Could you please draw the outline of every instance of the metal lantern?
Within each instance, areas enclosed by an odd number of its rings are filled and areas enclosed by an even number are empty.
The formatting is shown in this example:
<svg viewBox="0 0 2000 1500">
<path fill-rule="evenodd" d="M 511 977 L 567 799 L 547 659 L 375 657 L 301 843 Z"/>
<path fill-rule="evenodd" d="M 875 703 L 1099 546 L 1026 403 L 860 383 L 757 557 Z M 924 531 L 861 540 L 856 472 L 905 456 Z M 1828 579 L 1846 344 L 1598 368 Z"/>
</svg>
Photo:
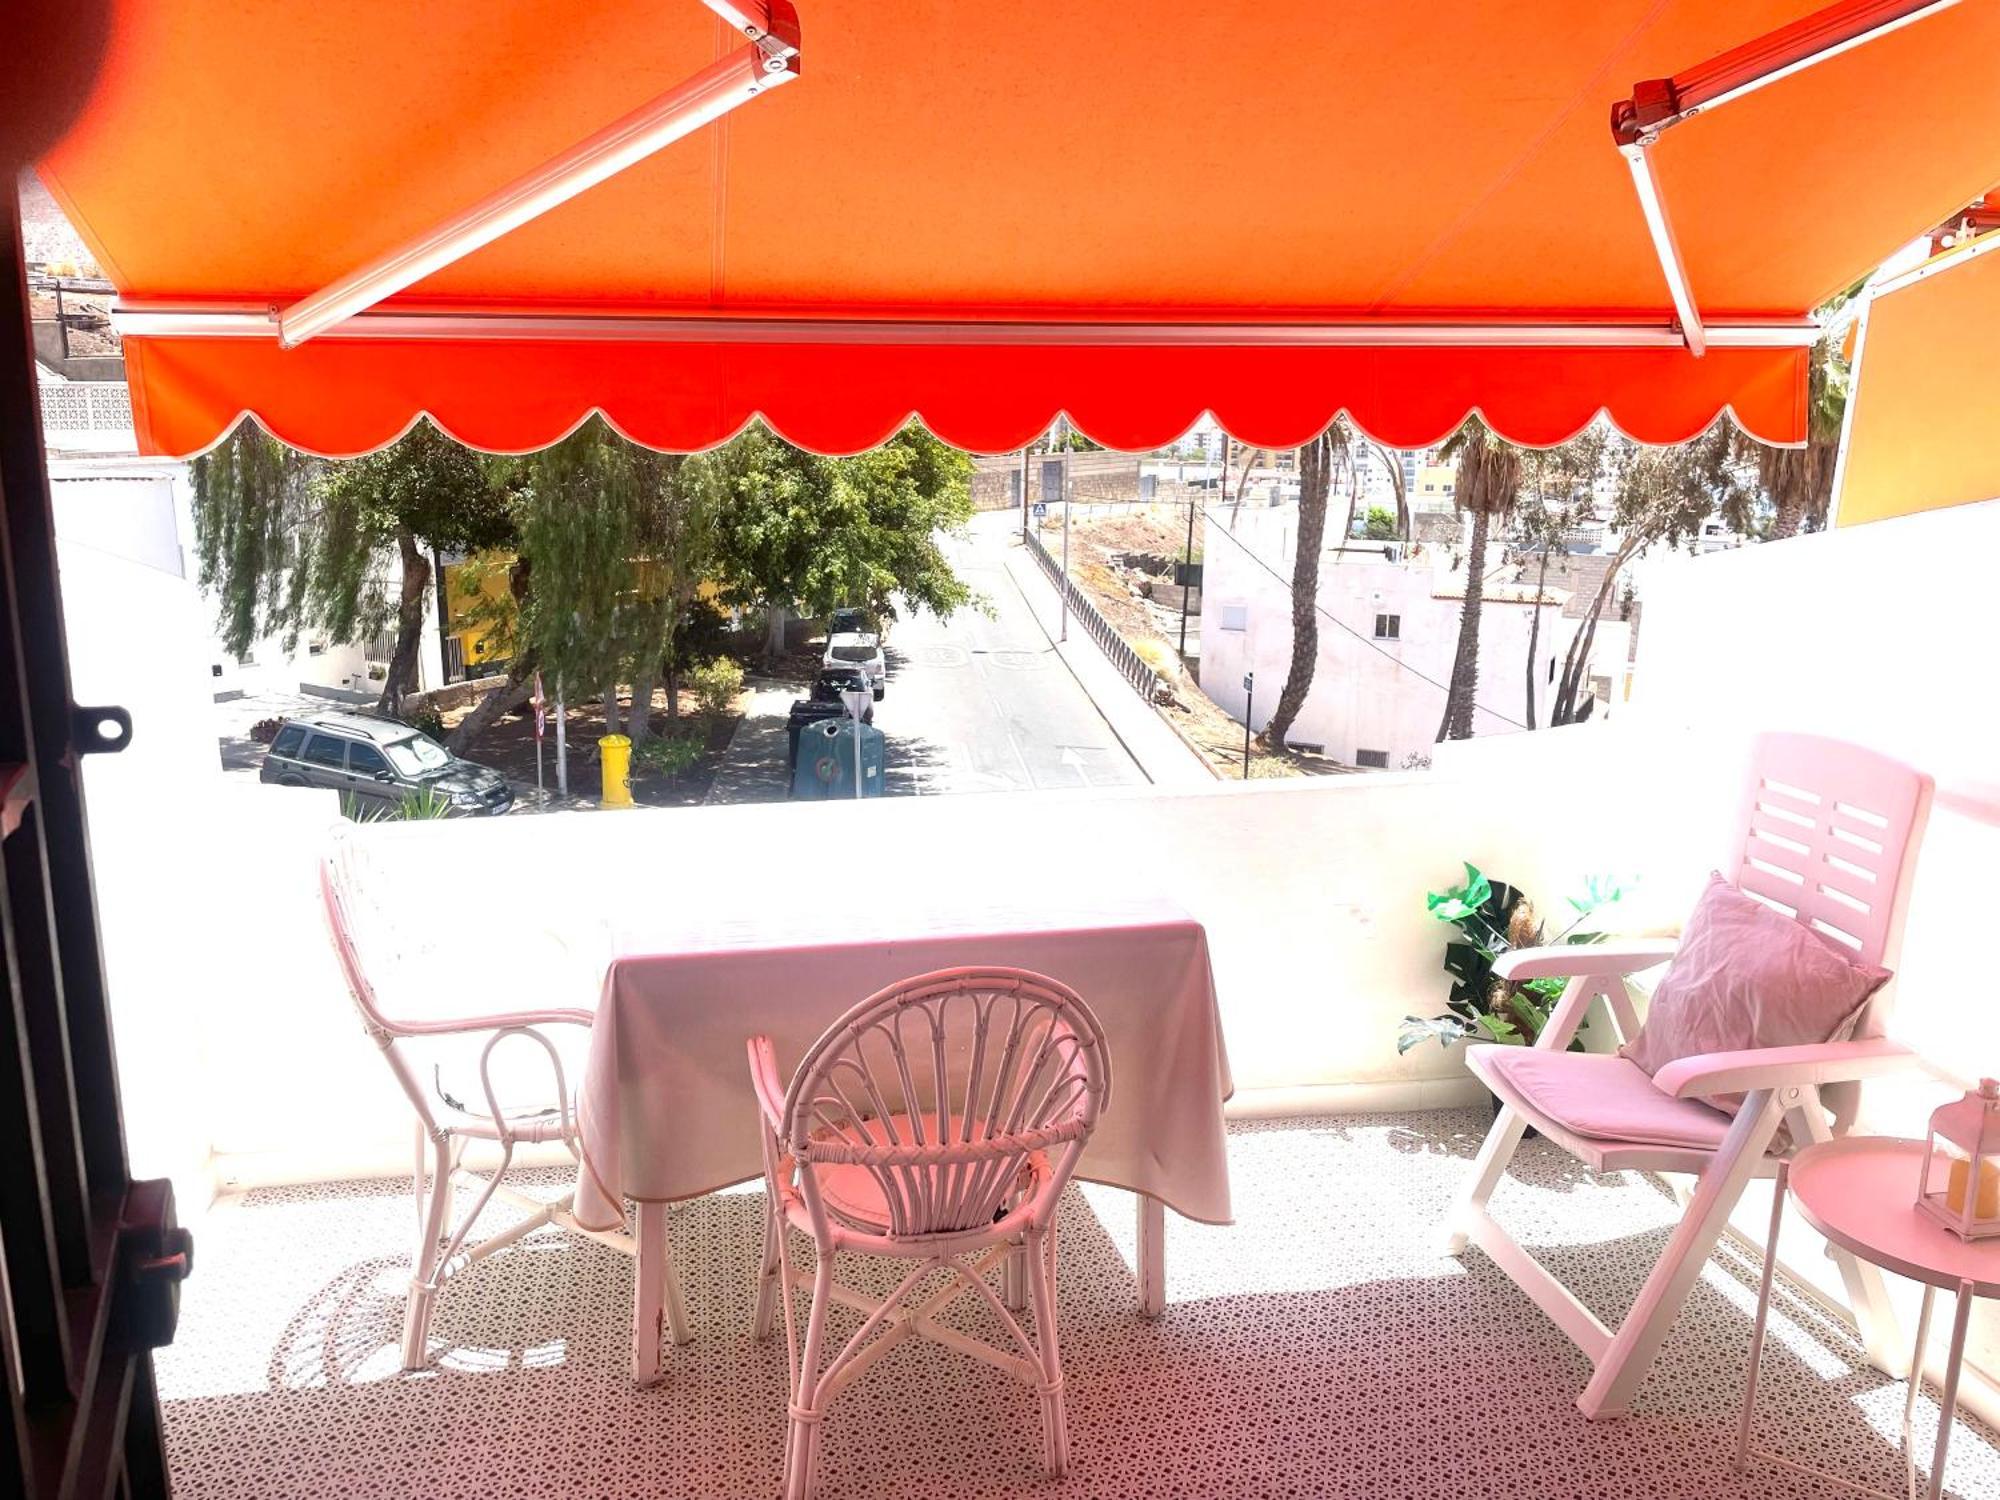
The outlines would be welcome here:
<svg viewBox="0 0 2000 1500">
<path fill-rule="evenodd" d="M 1921 1208 L 1967 1241 L 2000 1235 L 2000 1081 L 1982 1078 L 1979 1089 L 1937 1109 L 1931 1117 L 1918 1199 Z"/>
</svg>

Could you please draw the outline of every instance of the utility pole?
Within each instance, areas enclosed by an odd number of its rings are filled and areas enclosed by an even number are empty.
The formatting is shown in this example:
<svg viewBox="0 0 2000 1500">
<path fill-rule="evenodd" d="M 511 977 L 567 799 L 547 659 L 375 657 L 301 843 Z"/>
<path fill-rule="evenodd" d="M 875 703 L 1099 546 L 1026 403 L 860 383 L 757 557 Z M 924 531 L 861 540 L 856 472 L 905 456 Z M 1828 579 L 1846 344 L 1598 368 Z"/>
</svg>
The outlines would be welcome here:
<svg viewBox="0 0 2000 1500">
<path fill-rule="evenodd" d="M 563 686 L 559 680 L 556 697 L 556 764 L 559 795 L 566 799 L 569 793 L 566 729 L 566 706 L 563 693 Z"/>
<path fill-rule="evenodd" d="M 1181 584 L 1183 596 L 1182 600 L 1179 643 L 1179 653 L 1185 666 L 1187 628 L 1189 613 L 1189 591 L 1191 587 L 1191 568 L 1192 542 L 1195 520 L 1196 502 L 1190 492 L 1186 543 Z"/>
</svg>

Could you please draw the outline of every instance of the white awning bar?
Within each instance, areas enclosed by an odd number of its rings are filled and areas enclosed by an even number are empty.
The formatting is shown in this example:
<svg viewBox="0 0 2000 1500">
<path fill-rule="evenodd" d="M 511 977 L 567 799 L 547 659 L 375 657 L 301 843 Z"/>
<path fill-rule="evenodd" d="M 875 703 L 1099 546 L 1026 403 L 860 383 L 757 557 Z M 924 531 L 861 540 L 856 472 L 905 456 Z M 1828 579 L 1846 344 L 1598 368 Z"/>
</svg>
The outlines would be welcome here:
<svg viewBox="0 0 2000 1500">
<path fill-rule="evenodd" d="M 1681 335 L 1690 354 L 1699 359 L 1707 348 L 1707 333 L 1693 297 L 1673 226 L 1644 143 L 1621 148 L 1632 174 L 1645 222 L 1675 309 Z"/>
<path fill-rule="evenodd" d="M 745 45 L 451 218 L 275 313 L 280 345 L 292 348 L 329 330 L 710 123 L 759 95 L 798 76 L 797 17 L 786 0 L 703 0 L 748 38 Z"/>
<path fill-rule="evenodd" d="M 1681 327 L 1655 322 L 1402 322 L 1387 319 L 1270 323 L 854 320 L 750 317 L 542 314 L 400 309 L 362 312 L 329 327 L 321 338 L 401 341 L 470 340 L 726 344 L 1133 347 L 1373 347 L 1678 348 L 1686 342 Z M 119 301 L 110 314 L 122 337 L 278 339 L 281 331 L 267 305 L 248 302 L 194 306 Z M 1719 348 L 1809 348 L 1820 330 L 1809 320 L 1708 324 L 1705 344 Z"/>
<path fill-rule="evenodd" d="M 1641 82 L 1611 110 L 1612 134 L 1631 170 L 1650 237 L 1690 353 L 1699 358 L 1706 348 L 1705 331 L 1649 153 L 1664 130 L 1956 5 L 1960 0 L 1840 0 L 1832 5 L 1674 76 Z"/>
</svg>

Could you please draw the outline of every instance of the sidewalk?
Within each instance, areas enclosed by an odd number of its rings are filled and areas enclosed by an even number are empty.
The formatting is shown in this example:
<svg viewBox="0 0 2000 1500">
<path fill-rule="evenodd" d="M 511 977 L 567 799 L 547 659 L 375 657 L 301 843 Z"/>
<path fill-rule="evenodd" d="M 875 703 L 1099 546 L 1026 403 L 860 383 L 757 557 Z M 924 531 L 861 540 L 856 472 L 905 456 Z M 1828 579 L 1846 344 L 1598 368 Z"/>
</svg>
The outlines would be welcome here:
<svg viewBox="0 0 2000 1500">
<path fill-rule="evenodd" d="M 1218 779 L 1209 766 L 1107 660 L 1086 633 L 1073 622 L 1067 642 L 1058 641 L 1062 604 L 1057 590 L 1025 549 L 1015 542 L 1005 553 L 1005 567 L 1058 655 L 1148 780 L 1158 786 L 1188 788 L 1212 787 Z"/>
<path fill-rule="evenodd" d="M 790 787 L 787 760 L 787 717 L 791 703 L 800 694 L 795 687 L 780 685 L 754 688 L 744 707 L 744 713 L 726 749 L 703 804 L 712 805 L 783 801 Z"/>
</svg>

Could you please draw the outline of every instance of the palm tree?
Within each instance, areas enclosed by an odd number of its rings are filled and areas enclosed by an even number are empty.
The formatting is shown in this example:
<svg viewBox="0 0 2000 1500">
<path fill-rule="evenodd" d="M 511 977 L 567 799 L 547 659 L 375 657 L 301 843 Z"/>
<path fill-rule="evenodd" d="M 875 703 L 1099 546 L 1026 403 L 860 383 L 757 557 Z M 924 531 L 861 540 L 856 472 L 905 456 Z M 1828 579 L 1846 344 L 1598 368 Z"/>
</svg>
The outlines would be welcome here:
<svg viewBox="0 0 2000 1500">
<path fill-rule="evenodd" d="M 1281 748 L 1312 686 L 1318 653 L 1317 594 L 1328 504 L 1335 472 L 1348 458 L 1351 436 L 1343 423 L 1338 420 L 1299 450 L 1298 459 L 1301 483 L 1298 531 L 1292 578 L 1292 645 L 1287 677 L 1274 713 L 1262 735 L 1265 744 Z"/>
<path fill-rule="evenodd" d="M 1802 447 L 1772 447 L 1738 432 L 1738 452 L 1754 459 L 1759 485 L 1775 510 L 1768 533 L 1769 540 L 1790 537 L 1809 525 L 1815 530 L 1824 525 L 1830 501 L 1834 467 L 1848 394 L 1848 369 L 1840 353 L 1841 331 L 1837 322 L 1822 335 L 1811 351 L 1808 384 L 1808 436 Z"/>
<path fill-rule="evenodd" d="M 1493 435 L 1476 416 L 1469 418 L 1444 448 L 1445 456 L 1457 455 L 1455 497 L 1458 508 L 1472 512 L 1473 526 L 1467 559 L 1467 576 L 1456 654 L 1437 740 L 1471 738 L 1478 676 L 1478 653 L 1486 553 L 1491 523 L 1505 517 L 1514 505 L 1521 473 L 1521 451 Z"/>
</svg>

